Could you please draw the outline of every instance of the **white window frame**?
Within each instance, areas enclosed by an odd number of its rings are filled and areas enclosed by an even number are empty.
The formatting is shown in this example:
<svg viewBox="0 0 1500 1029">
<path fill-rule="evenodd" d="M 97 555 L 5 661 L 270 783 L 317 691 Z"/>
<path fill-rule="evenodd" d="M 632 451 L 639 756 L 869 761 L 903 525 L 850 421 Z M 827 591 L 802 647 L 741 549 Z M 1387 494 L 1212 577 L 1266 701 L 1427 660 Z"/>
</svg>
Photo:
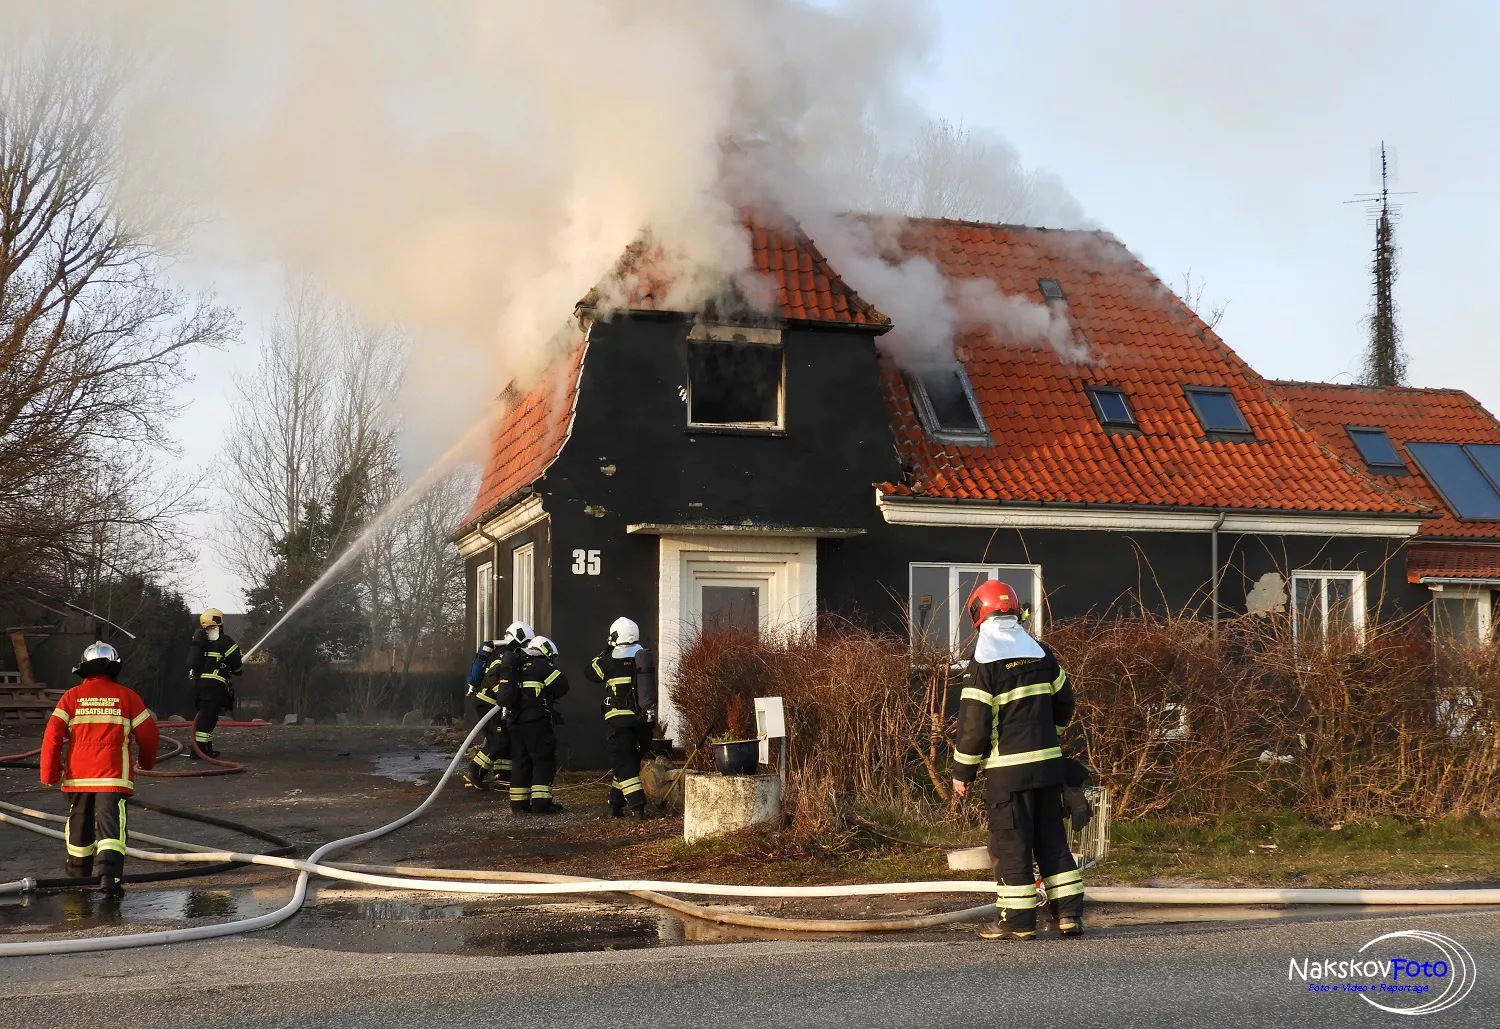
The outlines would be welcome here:
<svg viewBox="0 0 1500 1029">
<path fill-rule="evenodd" d="M 535 546 L 532 542 L 513 549 L 512 554 L 512 621 L 522 621 L 535 627 Z"/>
<path fill-rule="evenodd" d="M 1030 620 L 1025 627 L 1035 637 L 1040 638 L 1043 631 L 1043 591 L 1042 566 L 1038 564 L 957 564 L 946 562 L 910 562 L 908 573 L 908 631 L 909 645 L 915 647 L 918 632 L 912 607 L 914 580 L 913 571 L 918 568 L 946 568 L 948 572 L 948 596 L 952 602 L 949 606 L 949 647 L 956 653 L 966 634 L 960 619 L 964 598 L 957 598 L 960 578 L 964 573 L 985 573 L 988 580 L 1000 579 L 1003 573 L 1021 573 L 1031 576 L 1032 607 Z M 1007 574 L 1002 577 L 1009 579 L 1016 577 Z"/>
<path fill-rule="evenodd" d="M 688 346 L 719 343 L 752 344 L 777 347 L 781 358 L 777 394 L 777 413 L 774 421 L 727 422 L 698 422 L 693 420 L 692 375 L 688 374 L 683 393 L 687 408 L 687 425 L 689 429 L 711 432 L 716 430 L 734 432 L 785 432 L 787 362 L 782 330 L 757 327 L 710 325 L 697 322 L 688 335 Z"/>
<path fill-rule="evenodd" d="M 1488 586 L 1464 587 L 1447 584 L 1435 584 L 1431 588 L 1433 598 L 1432 603 L 1432 628 L 1435 642 L 1441 642 L 1438 638 L 1437 602 L 1441 599 L 1473 600 L 1477 605 L 1477 613 L 1478 640 L 1464 642 L 1471 644 L 1484 644 L 1492 638 L 1493 628 L 1493 610 L 1492 587 Z"/>
<path fill-rule="evenodd" d="M 475 568 L 475 644 L 476 648 L 488 640 L 494 638 L 495 602 L 494 562 L 483 562 Z"/>
<path fill-rule="evenodd" d="M 1335 580 L 1352 581 L 1350 606 L 1354 614 L 1355 634 L 1360 645 L 1364 644 L 1367 622 L 1366 573 L 1358 570 L 1327 570 L 1303 569 L 1293 571 L 1291 575 L 1289 598 L 1294 642 L 1300 641 L 1302 633 L 1299 623 L 1300 611 L 1297 601 L 1297 584 L 1299 580 L 1315 579 L 1320 581 L 1320 596 L 1321 638 L 1326 641 L 1328 634 L 1328 582 Z"/>
</svg>

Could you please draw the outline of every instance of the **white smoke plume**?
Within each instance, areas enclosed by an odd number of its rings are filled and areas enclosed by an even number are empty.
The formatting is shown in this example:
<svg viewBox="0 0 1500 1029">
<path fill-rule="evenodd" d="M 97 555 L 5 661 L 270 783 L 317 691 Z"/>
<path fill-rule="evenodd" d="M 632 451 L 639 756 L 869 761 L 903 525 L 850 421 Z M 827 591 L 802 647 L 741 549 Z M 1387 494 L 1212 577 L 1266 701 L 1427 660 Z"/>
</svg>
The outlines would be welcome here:
<svg viewBox="0 0 1500 1029">
<path fill-rule="evenodd" d="M 769 199 L 800 218 L 854 287 L 898 322 L 892 345 L 940 356 L 961 324 L 1007 324 L 1052 340 L 1055 328 L 1010 302 L 947 284 L 928 261 L 889 262 L 837 227 L 834 215 L 855 205 L 923 215 L 959 196 L 982 218 L 1036 209 L 1056 224 L 1080 219 L 1076 204 L 1043 175 L 1026 171 L 1005 144 L 949 126 L 936 132 L 907 92 L 934 40 L 938 10 L 925 0 L 444 0 L 132 0 L 0 0 L 0 16 L 13 40 L 33 34 L 102 44 L 133 73 L 120 113 L 136 182 L 188 204 L 198 226 L 186 256 L 249 266 L 271 261 L 313 276 L 371 323 L 398 323 L 416 340 L 407 379 L 409 417 L 455 437 L 504 382 L 532 377 L 549 356 L 547 344 L 578 301 L 647 227 L 678 261 L 680 302 L 698 304 L 749 267 L 749 247 L 738 213 L 745 200 Z M 860 193 L 850 182 L 873 184 L 923 149 L 940 155 L 919 187 Z"/>
</svg>

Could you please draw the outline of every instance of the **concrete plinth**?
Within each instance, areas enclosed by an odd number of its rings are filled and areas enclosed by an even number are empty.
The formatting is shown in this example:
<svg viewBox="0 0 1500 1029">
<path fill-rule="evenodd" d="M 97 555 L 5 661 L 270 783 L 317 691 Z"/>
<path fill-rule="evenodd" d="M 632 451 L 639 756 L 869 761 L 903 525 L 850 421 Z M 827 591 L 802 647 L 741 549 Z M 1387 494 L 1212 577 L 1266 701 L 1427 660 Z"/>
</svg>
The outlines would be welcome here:
<svg viewBox="0 0 1500 1029">
<path fill-rule="evenodd" d="M 781 782 L 778 775 L 726 776 L 716 774 L 688 773 L 684 781 L 684 840 L 689 843 L 702 838 L 729 833 L 754 825 L 772 822 L 779 817 L 781 809 Z"/>
<path fill-rule="evenodd" d="M 991 871 L 993 866 L 987 847 L 976 847 L 950 851 L 947 855 L 949 870 L 970 870 Z"/>
</svg>

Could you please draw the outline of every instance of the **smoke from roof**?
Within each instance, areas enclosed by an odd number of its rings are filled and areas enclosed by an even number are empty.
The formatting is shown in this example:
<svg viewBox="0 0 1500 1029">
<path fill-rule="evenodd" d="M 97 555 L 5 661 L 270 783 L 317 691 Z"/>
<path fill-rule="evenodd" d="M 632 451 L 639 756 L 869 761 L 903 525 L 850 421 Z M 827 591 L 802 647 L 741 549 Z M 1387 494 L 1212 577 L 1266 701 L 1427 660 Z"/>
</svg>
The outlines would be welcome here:
<svg viewBox="0 0 1500 1029">
<path fill-rule="evenodd" d="M 169 0 L 0 1 L 0 14 L 16 39 L 29 27 L 62 39 L 102 40 L 131 73 L 120 110 L 142 209 L 166 196 L 189 205 L 197 224 L 188 251 L 246 265 L 270 260 L 312 275 L 369 321 L 401 323 L 417 340 L 408 377 L 412 414 L 456 430 L 507 381 L 535 376 L 564 317 L 647 226 L 676 262 L 683 304 L 700 304 L 749 268 L 749 244 L 738 213 L 745 202 L 768 201 L 799 219 L 850 284 L 897 322 L 887 344 L 906 357 L 949 353 L 955 328 L 980 321 L 1071 345 L 1044 306 L 944 280 L 927 260 L 882 257 L 866 228 L 836 216 L 850 209 L 1079 224 L 1079 207 L 1054 180 L 1025 168 L 1004 142 L 927 118 L 906 90 L 931 53 L 936 7 L 920 0 L 565 0 L 420 4 L 390 0 Z M 474 375 L 475 361 L 489 362 L 493 376 Z"/>
</svg>

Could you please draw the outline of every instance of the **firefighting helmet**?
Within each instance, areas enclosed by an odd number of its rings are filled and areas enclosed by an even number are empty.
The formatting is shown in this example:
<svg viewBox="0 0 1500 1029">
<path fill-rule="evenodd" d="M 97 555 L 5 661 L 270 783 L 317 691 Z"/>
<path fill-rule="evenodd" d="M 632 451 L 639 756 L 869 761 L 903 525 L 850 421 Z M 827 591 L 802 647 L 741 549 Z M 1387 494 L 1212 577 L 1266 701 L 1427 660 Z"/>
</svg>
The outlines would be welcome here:
<svg viewBox="0 0 1500 1029">
<path fill-rule="evenodd" d="M 538 635 L 532 638 L 528 649 L 550 660 L 554 660 L 557 656 L 558 652 L 556 645 L 547 637 Z"/>
<path fill-rule="evenodd" d="M 224 616 L 222 611 L 216 608 L 211 607 L 203 611 L 199 618 L 200 626 L 205 629 L 212 627 L 222 627 L 224 623 Z"/>
<path fill-rule="evenodd" d="M 638 626 L 633 620 L 623 617 L 619 617 L 611 624 L 609 632 L 609 643 L 613 646 L 619 646 L 637 643 L 640 637 L 640 631 Z"/>
<path fill-rule="evenodd" d="M 122 665 L 120 655 L 114 647 L 102 641 L 96 641 L 85 648 L 79 665 L 73 669 L 73 674 L 85 677 L 100 675 L 112 676 L 118 673 Z"/>
<path fill-rule="evenodd" d="M 967 612 L 973 625 L 978 626 L 991 615 L 1007 615 L 1018 618 L 1022 616 L 1022 608 L 1013 589 L 1007 584 L 998 580 L 989 580 L 980 584 L 970 596 L 967 605 Z"/>
<path fill-rule="evenodd" d="M 524 647 L 532 640 L 535 635 L 533 628 L 527 623 L 522 621 L 514 621 L 507 628 L 501 639 L 501 644 Z"/>
</svg>

